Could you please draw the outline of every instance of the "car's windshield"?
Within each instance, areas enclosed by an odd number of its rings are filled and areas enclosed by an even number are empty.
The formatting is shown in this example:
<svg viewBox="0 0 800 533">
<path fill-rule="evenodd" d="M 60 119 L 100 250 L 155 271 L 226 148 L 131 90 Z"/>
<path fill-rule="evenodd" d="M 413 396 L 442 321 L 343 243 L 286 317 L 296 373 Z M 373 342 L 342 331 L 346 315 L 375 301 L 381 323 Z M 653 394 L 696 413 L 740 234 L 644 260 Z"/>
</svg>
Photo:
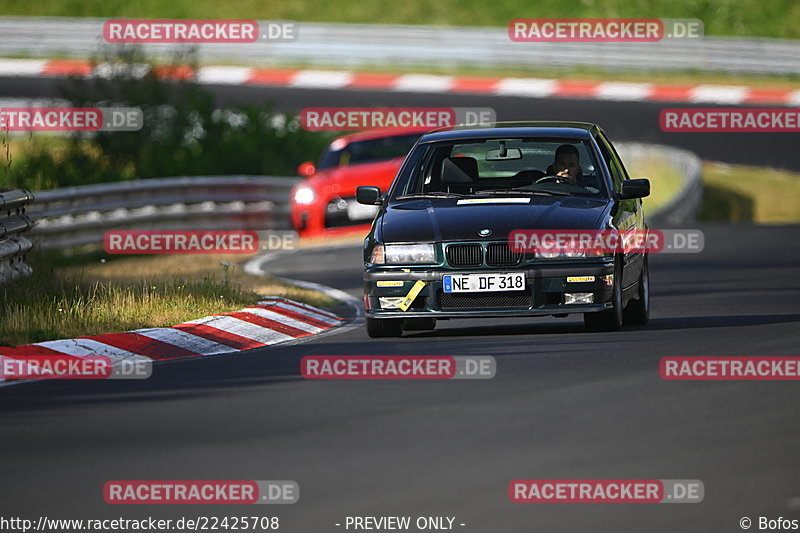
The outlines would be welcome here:
<svg viewBox="0 0 800 533">
<path fill-rule="evenodd" d="M 588 141 L 579 139 L 551 138 L 505 138 L 427 143 L 418 146 L 398 179 L 393 195 L 394 199 L 412 196 L 441 196 L 531 194 L 605 196 L 605 184 Z"/>
<path fill-rule="evenodd" d="M 343 139 L 338 139 L 332 142 L 320 158 L 318 168 L 322 169 L 340 166 L 345 166 L 373 162 L 382 161 L 405 156 L 421 135 L 417 133 L 365 140 L 361 141 L 347 142 Z"/>
</svg>

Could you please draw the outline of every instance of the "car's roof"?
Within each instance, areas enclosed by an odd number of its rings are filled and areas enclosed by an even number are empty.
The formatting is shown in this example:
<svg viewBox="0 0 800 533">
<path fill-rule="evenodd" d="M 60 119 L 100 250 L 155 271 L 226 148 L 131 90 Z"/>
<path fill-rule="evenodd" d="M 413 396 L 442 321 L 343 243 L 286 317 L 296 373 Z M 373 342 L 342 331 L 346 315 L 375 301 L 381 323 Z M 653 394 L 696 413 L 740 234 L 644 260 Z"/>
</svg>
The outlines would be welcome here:
<svg viewBox="0 0 800 533">
<path fill-rule="evenodd" d="M 501 122 L 475 126 L 453 128 L 431 132 L 423 136 L 420 141 L 422 143 L 451 140 L 481 139 L 519 137 L 547 137 L 589 139 L 595 133 L 602 130 L 597 124 L 582 122 L 554 121 L 533 121 L 531 122 Z"/>
</svg>

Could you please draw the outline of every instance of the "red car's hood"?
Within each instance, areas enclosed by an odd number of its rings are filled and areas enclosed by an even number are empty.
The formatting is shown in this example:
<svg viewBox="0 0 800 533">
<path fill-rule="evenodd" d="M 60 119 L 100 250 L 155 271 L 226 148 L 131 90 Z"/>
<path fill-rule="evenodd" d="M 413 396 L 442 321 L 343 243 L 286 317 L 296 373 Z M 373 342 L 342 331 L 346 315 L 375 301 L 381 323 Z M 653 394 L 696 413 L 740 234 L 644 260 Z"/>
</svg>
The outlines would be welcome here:
<svg viewBox="0 0 800 533">
<path fill-rule="evenodd" d="M 320 171 L 304 182 L 312 187 L 322 196 L 354 196 L 357 187 L 363 185 L 379 186 L 383 192 L 387 191 L 402 163 L 403 157 L 384 161 L 331 168 Z"/>
</svg>

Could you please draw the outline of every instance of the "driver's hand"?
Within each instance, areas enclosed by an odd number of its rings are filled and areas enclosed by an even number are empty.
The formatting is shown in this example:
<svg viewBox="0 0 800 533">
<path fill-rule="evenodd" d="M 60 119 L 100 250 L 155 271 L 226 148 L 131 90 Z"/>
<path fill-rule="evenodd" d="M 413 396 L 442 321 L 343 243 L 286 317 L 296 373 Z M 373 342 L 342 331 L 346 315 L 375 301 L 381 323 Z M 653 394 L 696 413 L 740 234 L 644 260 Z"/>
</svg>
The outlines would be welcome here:
<svg viewBox="0 0 800 533">
<path fill-rule="evenodd" d="M 560 177 L 569 178 L 568 171 L 567 169 L 562 169 L 562 170 L 556 173 L 556 176 Z"/>
</svg>

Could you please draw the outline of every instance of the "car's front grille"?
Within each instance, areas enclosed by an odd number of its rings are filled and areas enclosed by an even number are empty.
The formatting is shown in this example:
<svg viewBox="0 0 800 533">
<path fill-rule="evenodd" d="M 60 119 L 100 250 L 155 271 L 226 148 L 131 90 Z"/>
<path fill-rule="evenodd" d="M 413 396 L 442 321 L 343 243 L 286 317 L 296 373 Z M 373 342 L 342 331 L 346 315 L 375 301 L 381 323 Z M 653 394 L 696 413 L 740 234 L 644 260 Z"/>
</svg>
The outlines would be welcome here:
<svg viewBox="0 0 800 533">
<path fill-rule="evenodd" d="M 479 309 L 526 308 L 530 307 L 531 303 L 531 293 L 528 289 L 524 291 L 512 291 L 477 293 L 447 293 L 439 291 L 438 295 L 440 308 L 445 309 L 461 308 L 462 309 Z"/>
<path fill-rule="evenodd" d="M 451 244 L 446 247 L 446 257 L 449 265 L 455 267 L 477 267 L 482 265 L 483 261 L 483 249 L 481 245 L 477 244 Z"/>
<path fill-rule="evenodd" d="M 486 264 L 489 266 L 512 266 L 518 264 L 522 258 L 522 254 L 513 252 L 508 246 L 507 243 L 492 243 L 487 246 L 486 257 Z"/>
</svg>

